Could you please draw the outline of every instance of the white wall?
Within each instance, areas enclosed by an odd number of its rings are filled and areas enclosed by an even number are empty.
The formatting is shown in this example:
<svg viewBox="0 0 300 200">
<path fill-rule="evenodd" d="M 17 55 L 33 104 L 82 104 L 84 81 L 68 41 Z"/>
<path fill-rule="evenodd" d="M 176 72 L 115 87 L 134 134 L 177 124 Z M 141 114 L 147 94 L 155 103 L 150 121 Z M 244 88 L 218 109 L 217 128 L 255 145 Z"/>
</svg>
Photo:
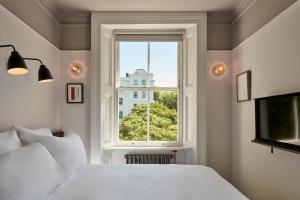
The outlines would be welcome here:
<svg viewBox="0 0 300 200">
<path fill-rule="evenodd" d="M 229 181 L 231 181 L 231 162 L 232 162 L 231 158 L 232 148 L 231 150 L 232 142 L 231 144 L 232 128 L 231 126 L 232 122 L 232 106 L 231 108 L 232 103 L 231 99 L 232 95 L 231 66 L 231 58 L 232 54 L 231 51 L 208 51 L 207 61 L 208 73 L 208 81 L 207 85 L 208 97 L 208 114 L 207 119 L 208 123 L 207 127 L 207 164 L 214 169 Z M 219 77 L 212 74 L 212 68 L 217 64 L 223 64 L 225 67 L 225 74 Z"/>
<path fill-rule="evenodd" d="M 233 75 L 232 79 L 233 83 L 233 142 L 233 176 L 234 184 L 251 199 L 260 200 L 272 199 L 273 200 L 292 200 L 300 198 L 299 182 L 300 178 L 299 168 L 300 164 L 300 155 L 297 154 L 275 149 L 274 155 L 270 153 L 270 148 L 262 145 L 251 143 L 251 141 L 255 136 L 255 121 L 254 100 L 243 103 L 236 103 L 235 82 L 235 76 L 239 73 L 248 70 L 252 70 L 252 86 L 253 98 L 300 91 L 300 25 L 299 21 L 300 17 L 300 1 L 297 2 L 257 32 L 243 43 L 233 50 Z"/>
<path fill-rule="evenodd" d="M 61 69 L 62 79 L 60 85 L 61 99 L 60 97 L 61 107 L 61 128 L 65 131 L 72 129 L 80 135 L 86 148 L 88 158 L 90 158 L 90 96 L 90 51 L 61 51 Z M 84 83 L 84 104 L 66 104 L 66 83 Z M 77 64 L 81 67 L 82 73 L 80 76 L 74 76 L 70 71 L 70 65 Z"/>
<path fill-rule="evenodd" d="M 0 130 L 6 130 L 14 124 L 19 124 L 28 127 L 50 127 L 53 129 L 62 129 L 65 131 L 71 128 L 75 130 L 82 138 L 87 150 L 89 158 L 90 144 L 90 51 L 60 51 L 45 39 L 0 5 L 0 26 L 6 28 L 0 29 L 0 40 L 1 44 L 8 43 L 13 43 L 18 49 L 23 56 L 34 57 L 41 58 L 50 69 L 54 76 L 56 82 L 48 84 L 37 84 L 38 63 L 27 61 L 30 71 L 28 75 L 17 77 L 8 75 L 5 70 L 5 67 L 10 51 L 9 49 L 0 49 L 0 63 L 2 67 L 0 69 L 0 83 L 1 101 L 0 108 L 2 116 L 0 119 Z M 231 176 L 231 150 L 230 125 L 230 117 L 231 113 L 230 104 L 231 88 L 229 76 L 231 68 L 231 51 L 210 51 L 208 54 L 208 108 L 208 164 L 229 180 Z M 84 83 L 85 104 L 66 104 L 66 82 L 77 82 Z M 213 64 L 222 62 L 226 65 L 227 73 L 224 77 L 217 79 L 210 74 Z M 69 66 L 73 63 L 79 63 L 85 70 L 83 75 L 79 77 L 72 76 L 69 72 Z M 123 155 L 128 151 L 115 151 L 112 155 L 112 160 L 115 164 L 124 162 Z M 178 152 L 178 163 L 184 163 L 186 153 Z"/>
<path fill-rule="evenodd" d="M 29 68 L 29 73 L 22 76 L 15 76 L 9 75 L 6 71 L 6 64 L 11 51 L 11 49 L 0 48 L 0 96 L 1 94 L 0 109 L 1 116 L 0 119 L 0 131 L 9 129 L 14 123 L 28 127 L 51 127 L 52 129 L 56 129 L 60 127 L 60 123 L 58 89 L 60 78 L 59 70 L 60 62 L 60 51 L 53 45 L 23 22 L 1 5 L 0 6 L 0 44 L 13 44 L 21 54 L 22 56 L 40 58 L 51 71 L 55 79 L 55 82 L 43 84 L 38 83 L 38 76 L 39 62 L 26 61 Z"/>
</svg>

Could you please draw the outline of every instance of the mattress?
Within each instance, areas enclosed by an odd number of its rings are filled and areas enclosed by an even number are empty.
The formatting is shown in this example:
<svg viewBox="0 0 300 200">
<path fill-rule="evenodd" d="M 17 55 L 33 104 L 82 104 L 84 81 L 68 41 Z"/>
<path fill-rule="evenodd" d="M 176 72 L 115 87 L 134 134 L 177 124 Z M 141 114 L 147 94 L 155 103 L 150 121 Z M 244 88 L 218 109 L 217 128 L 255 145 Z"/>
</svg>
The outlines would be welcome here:
<svg viewBox="0 0 300 200">
<path fill-rule="evenodd" d="M 91 165 L 83 167 L 75 174 L 53 191 L 46 200 L 201 200 L 246 200 L 247 198 L 212 169 L 204 166 L 178 165 L 121 165 L 117 166 L 111 165 Z"/>
</svg>

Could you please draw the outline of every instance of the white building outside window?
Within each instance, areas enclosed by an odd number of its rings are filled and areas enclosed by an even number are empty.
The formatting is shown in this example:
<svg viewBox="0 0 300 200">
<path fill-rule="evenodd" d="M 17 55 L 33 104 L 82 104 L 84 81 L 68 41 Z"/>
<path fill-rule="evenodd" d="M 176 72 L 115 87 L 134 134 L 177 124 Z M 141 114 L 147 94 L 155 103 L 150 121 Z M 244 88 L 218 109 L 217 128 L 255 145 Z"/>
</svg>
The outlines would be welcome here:
<svg viewBox="0 0 300 200">
<path fill-rule="evenodd" d="M 133 85 L 137 86 L 138 84 L 138 80 L 136 79 L 133 80 Z"/>
<path fill-rule="evenodd" d="M 149 101 L 146 99 L 146 92 L 144 91 L 139 94 L 139 92 L 135 91 L 131 92 L 125 91 L 119 93 L 119 111 L 122 111 L 124 116 L 125 116 L 130 113 L 130 112 L 134 106 L 134 105 L 141 104 L 145 104 Z M 143 69 L 137 69 L 131 74 L 127 72 L 125 77 L 120 77 L 120 87 L 135 87 L 134 83 L 139 81 L 140 82 L 145 79 L 149 77 L 150 86 L 153 87 L 154 85 L 153 74 L 147 74 L 147 72 Z M 153 100 L 153 91 L 149 91 L 149 100 L 151 103 Z M 122 99 L 122 104 L 120 103 L 120 99 Z M 138 87 L 143 87 L 142 85 Z"/>
</svg>

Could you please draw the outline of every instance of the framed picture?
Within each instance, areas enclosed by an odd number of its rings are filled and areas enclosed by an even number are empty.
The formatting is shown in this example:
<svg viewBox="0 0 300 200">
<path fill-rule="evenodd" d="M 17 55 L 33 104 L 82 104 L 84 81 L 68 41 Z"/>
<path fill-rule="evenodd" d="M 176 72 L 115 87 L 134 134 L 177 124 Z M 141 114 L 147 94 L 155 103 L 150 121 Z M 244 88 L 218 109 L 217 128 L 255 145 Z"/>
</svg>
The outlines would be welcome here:
<svg viewBox="0 0 300 200">
<path fill-rule="evenodd" d="M 83 103 L 84 101 L 83 84 L 84 83 L 67 83 L 67 103 Z"/>
<path fill-rule="evenodd" d="M 237 102 L 242 102 L 251 100 L 251 71 L 247 71 L 242 73 L 236 76 L 237 94 Z"/>
</svg>

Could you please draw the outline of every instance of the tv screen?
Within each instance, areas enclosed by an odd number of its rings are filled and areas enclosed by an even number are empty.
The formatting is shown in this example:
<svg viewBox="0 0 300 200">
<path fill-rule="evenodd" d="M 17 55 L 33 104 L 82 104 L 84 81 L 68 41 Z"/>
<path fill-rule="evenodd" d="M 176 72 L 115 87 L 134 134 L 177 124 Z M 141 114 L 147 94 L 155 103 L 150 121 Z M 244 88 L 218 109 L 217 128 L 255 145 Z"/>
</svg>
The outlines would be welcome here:
<svg viewBox="0 0 300 200">
<path fill-rule="evenodd" d="M 290 94 L 256 99 L 255 103 L 256 105 L 256 139 L 270 142 L 274 142 L 275 146 L 279 143 L 287 144 L 287 146 L 285 147 L 300 146 L 300 93 Z"/>
</svg>

